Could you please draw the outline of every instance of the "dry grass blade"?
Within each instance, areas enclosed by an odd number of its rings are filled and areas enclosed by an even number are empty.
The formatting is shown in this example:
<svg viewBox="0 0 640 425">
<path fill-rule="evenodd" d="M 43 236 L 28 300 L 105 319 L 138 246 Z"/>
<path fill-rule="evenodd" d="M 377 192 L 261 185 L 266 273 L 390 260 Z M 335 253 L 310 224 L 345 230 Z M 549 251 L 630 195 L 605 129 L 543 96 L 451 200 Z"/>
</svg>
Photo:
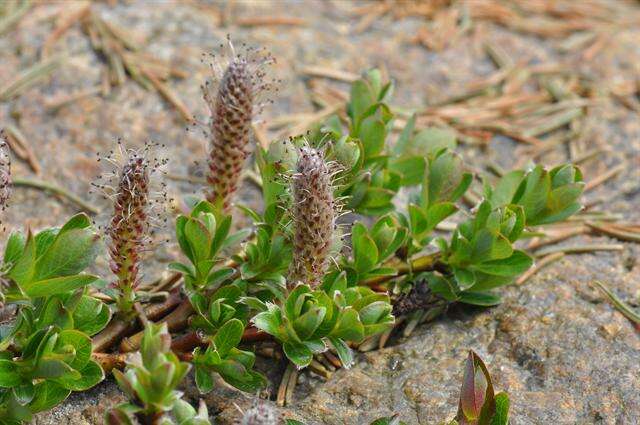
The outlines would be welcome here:
<svg viewBox="0 0 640 425">
<path fill-rule="evenodd" d="M 623 301 L 616 295 L 603 283 L 599 281 L 594 281 L 593 284 L 604 293 L 618 311 L 619 311 L 627 318 L 633 322 L 637 325 L 640 325 L 640 314 L 634 311 L 627 303 Z"/>
<path fill-rule="evenodd" d="M 43 60 L 26 69 L 13 79 L 0 88 L 0 101 L 7 101 L 19 96 L 23 92 L 37 83 L 41 80 L 48 77 L 63 61 L 66 56 L 64 55 L 58 55 L 53 57 Z"/>
<path fill-rule="evenodd" d="M 568 229 L 560 231 L 556 233 L 551 236 L 542 238 L 536 238 L 531 241 L 527 247 L 527 250 L 532 251 L 536 250 L 542 247 L 557 243 L 578 235 L 584 234 L 586 229 L 582 225 L 577 227 L 572 227 Z"/>
<path fill-rule="evenodd" d="M 74 3 L 72 7 L 63 7 L 58 16 L 56 26 L 53 32 L 48 36 L 43 45 L 42 50 L 42 57 L 48 57 L 53 46 L 64 34 L 64 33 L 76 23 L 86 17 L 90 10 L 91 3 L 87 1 L 86 2 Z"/>
<path fill-rule="evenodd" d="M 550 254 L 542 258 L 534 264 L 535 265 L 522 275 L 516 280 L 516 284 L 519 285 L 523 284 L 527 281 L 533 276 L 545 267 L 554 262 L 564 257 L 565 253 L 563 252 L 555 252 L 557 253 Z"/>
<path fill-rule="evenodd" d="M 165 82 L 170 78 L 186 78 L 189 74 L 170 65 L 170 64 L 142 51 L 142 41 L 125 29 L 102 18 L 97 14 L 93 12 L 84 20 L 84 28 L 90 39 L 93 48 L 104 55 L 109 66 L 109 83 L 116 86 L 124 84 L 128 75 L 141 86 L 146 89 L 156 91 L 178 112 L 184 121 L 193 121 L 193 116 L 177 95 Z"/>
<path fill-rule="evenodd" d="M 541 124 L 534 126 L 523 131 L 523 135 L 530 137 L 536 137 L 545 134 L 569 124 L 573 120 L 582 116 L 583 114 L 582 109 L 578 108 L 574 108 L 546 118 Z"/>
<path fill-rule="evenodd" d="M 245 27 L 268 26 L 306 26 L 307 24 L 306 20 L 297 17 L 289 16 L 265 16 L 261 17 L 250 17 L 240 18 L 235 21 L 236 25 Z"/>
<path fill-rule="evenodd" d="M 17 187 L 27 187 L 42 190 L 62 197 L 70 201 L 78 206 L 83 210 L 90 213 L 95 214 L 99 213 L 100 210 L 96 207 L 64 188 L 51 183 L 39 180 L 20 178 L 12 178 L 12 184 Z"/>
<path fill-rule="evenodd" d="M 13 125 L 9 124 L 5 126 L 5 130 L 7 137 L 6 139 L 7 143 L 13 152 L 21 159 L 27 162 L 32 170 L 36 174 L 40 174 L 41 169 L 38 161 L 26 138 L 19 128 Z"/>
<path fill-rule="evenodd" d="M 9 30 L 18 23 L 23 16 L 28 12 L 31 7 L 31 0 L 25 0 L 20 3 L 19 7 L 18 7 L 0 20 L 0 35 L 2 35 Z M 7 4 L 12 2 L 7 1 Z M 12 3 L 17 4 L 17 1 Z"/>
<path fill-rule="evenodd" d="M 586 183 L 585 187 L 585 191 L 589 191 L 599 186 L 614 177 L 621 172 L 626 168 L 626 164 L 623 163 L 616 166 L 616 167 L 612 168 L 598 176 Z"/>
<path fill-rule="evenodd" d="M 585 245 L 567 246 L 555 246 L 540 250 L 536 252 L 536 256 L 539 257 L 547 256 L 547 255 L 555 253 L 563 253 L 567 254 L 576 253 L 589 253 L 599 251 L 620 251 L 624 250 L 624 245 L 618 244 L 583 244 Z"/>
<path fill-rule="evenodd" d="M 185 121 L 189 122 L 193 120 L 193 116 L 184 104 L 171 89 L 150 72 L 144 72 L 144 76 L 146 76 L 157 90 L 165 99 L 168 102 L 179 112 L 181 116 Z"/>
<path fill-rule="evenodd" d="M 60 109 L 77 101 L 88 97 L 100 95 L 102 92 L 102 87 L 96 86 L 97 87 L 92 87 L 68 94 L 62 96 L 58 96 L 45 100 L 45 108 L 51 112 L 54 112 Z"/>
<path fill-rule="evenodd" d="M 303 74 L 312 77 L 318 77 L 332 79 L 336 80 L 350 83 L 355 81 L 360 78 L 358 74 L 329 67 L 317 66 L 305 66 L 299 71 Z"/>
<path fill-rule="evenodd" d="M 636 242 L 640 243 L 640 231 L 634 231 L 632 227 L 628 226 L 620 225 L 615 225 L 603 223 L 596 223 L 587 221 L 586 224 L 590 228 L 597 233 L 605 234 L 605 235 L 613 237 L 617 239 L 632 242 Z"/>
</svg>

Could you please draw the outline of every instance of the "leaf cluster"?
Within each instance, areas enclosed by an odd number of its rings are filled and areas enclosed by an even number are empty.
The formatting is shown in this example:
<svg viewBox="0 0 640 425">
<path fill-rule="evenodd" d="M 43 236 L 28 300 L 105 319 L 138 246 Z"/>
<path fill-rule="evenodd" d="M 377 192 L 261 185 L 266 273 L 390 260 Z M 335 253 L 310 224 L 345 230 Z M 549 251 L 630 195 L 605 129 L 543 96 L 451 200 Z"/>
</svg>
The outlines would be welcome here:
<svg viewBox="0 0 640 425">
<path fill-rule="evenodd" d="M 329 344 L 336 350 L 345 368 L 353 364 L 353 356 L 347 342 L 361 342 L 367 337 L 387 329 L 394 323 L 388 296 L 384 294 L 378 294 L 365 287 L 347 287 L 346 274 L 342 273 L 329 286 L 328 290 L 312 290 L 308 285 L 300 284 L 289 294 L 282 307 L 272 303 L 265 303 L 263 310 L 251 320 L 256 327 L 272 335 L 283 344 L 283 349 L 288 358 L 300 368 L 308 366 L 315 354 L 327 351 Z"/>
<path fill-rule="evenodd" d="M 8 240 L 3 261 L 3 279 L 10 282 L 4 294 L 5 301 L 18 307 L 17 319 L 0 326 L 0 423 L 17 423 L 30 420 L 33 413 L 50 409 L 61 402 L 73 391 L 81 391 L 91 388 L 105 377 L 101 367 L 91 359 L 91 337 L 106 326 L 110 318 L 110 310 L 101 301 L 88 295 L 85 287 L 97 280 L 96 276 L 84 274 L 83 270 L 93 262 L 97 252 L 97 237 L 86 215 L 81 214 L 72 218 L 61 228 L 47 229 L 34 235 L 29 231 L 26 237 L 14 232 Z"/>
<path fill-rule="evenodd" d="M 173 411 L 179 425 L 209 425 L 208 416 L 205 410 L 198 412 L 181 400 L 182 393 L 176 389 L 191 367 L 189 363 L 181 362 L 171 350 L 171 337 L 168 332 L 166 324 L 158 325 L 151 323 L 145 329 L 140 350 L 129 362 L 125 372 L 114 370 L 113 374 L 119 386 L 132 401 L 124 403 L 108 411 L 105 417 L 106 423 L 110 425 L 133 425 L 139 423 L 149 423 L 165 425 L 177 423 L 168 417 L 167 413 Z"/>
</svg>

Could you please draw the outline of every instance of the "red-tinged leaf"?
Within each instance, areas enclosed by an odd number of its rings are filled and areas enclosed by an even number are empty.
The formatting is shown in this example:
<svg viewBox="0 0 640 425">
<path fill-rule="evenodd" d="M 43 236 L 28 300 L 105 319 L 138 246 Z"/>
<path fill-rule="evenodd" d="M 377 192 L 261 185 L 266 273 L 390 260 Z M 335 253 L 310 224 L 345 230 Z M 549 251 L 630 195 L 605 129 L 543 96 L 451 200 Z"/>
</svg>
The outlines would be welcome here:
<svg viewBox="0 0 640 425">
<path fill-rule="evenodd" d="M 490 375 L 486 367 L 478 355 L 470 350 L 466 363 L 461 391 L 458 415 L 457 419 L 463 424 L 469 424 L 480 425 L 487 424 L 495 412 L 495 397 Z"/>
</svg>

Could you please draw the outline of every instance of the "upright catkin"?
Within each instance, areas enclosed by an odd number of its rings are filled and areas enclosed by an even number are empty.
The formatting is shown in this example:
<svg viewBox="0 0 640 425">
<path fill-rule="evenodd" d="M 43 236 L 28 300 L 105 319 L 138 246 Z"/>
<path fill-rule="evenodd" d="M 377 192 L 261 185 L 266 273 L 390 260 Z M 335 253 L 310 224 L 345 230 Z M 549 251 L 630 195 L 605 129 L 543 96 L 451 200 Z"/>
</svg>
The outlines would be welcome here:
<svg viewBox="0 0 640 425">
<path fill-rule="evenodd" d="M 219 77 L 219 64 L 211 65 L 215 79 L 206 83 L 203 87 L 203 95 L 211 114 L 208 132 L 210 143 L 207 161 L 207 185 L 206 194 L 207 200 L 228 213 L 240 181 L 243 167 L 250 152 L 250 135 L 254 116 L 262 106 L 261 95 L 273 85 L 265 80 L 264 65 L 272 63 L 274 59 L 269 55 L 257 50 L 248 49 L 246 54 L 235 54 Z"/>
<path fill-rule="evenodd" d="M 292 184 L 294 201 L 293 210 L 294 227 L 293 252 L 293 258 L 289 273 L 289 287 L 295 286 L 299 281 L 314 287 L 318 286 L 327 270 L 336 224 L 336 207 L 333 194 L 332 177 L 330 169 L 321 151 L 308 147 L 302 147 L 300 151 Z"/>
<path fill-rule="evenodd" d="M 11 193 L 11 161 L 7 150 L 7 143 L 3 139 L 4 135 L 0 133 L 0 211 L 4 212 L 8 205 L 8 203 Z"/>
<path fill-rule="evenodd" d="M 92 184 L 113 202 L 113 213 L 105 229 L 105 235 L 110 258 L 109 265 L 116 278 L 114 286 L 118 292 L 117 304 L 119 312 L 125 316 L 132 313 L 136 297 L 136 290 L 140 282 L 140 264 L 142 254 L 149 249 L 151 228 L 159 216 L 158 209 L 163 209 L 163 203 L 166 199 L 166 192 L 162 190 L 158 191 L 157 184 L 152 184 L 152 176 L 166 163 L 166 159 L 160 159 L 149 156 L 154 144 L 146 144 L 143 150 L 124 149 L 118 141 L 118 152 L 103 158 L 114 167 L 112 172 L 102 177 L 107 183 Z"/>
</svg>

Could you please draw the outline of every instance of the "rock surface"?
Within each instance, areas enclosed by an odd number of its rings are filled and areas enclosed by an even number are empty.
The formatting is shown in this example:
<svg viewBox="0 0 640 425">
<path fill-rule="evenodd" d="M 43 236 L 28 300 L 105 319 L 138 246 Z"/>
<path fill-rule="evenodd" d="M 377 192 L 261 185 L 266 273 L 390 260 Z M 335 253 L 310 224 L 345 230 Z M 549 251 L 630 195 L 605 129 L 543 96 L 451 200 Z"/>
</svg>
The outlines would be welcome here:
<svg viewBox="0 0 640 425">
<path fill-rule="evenodd" d="M 512 400 L 512 424 L 640 424 L 640 333 L 588 283 L 597 279 L 607 282 L 621 297 L 637 305 L 640 298 L 639 246 L 624 242 L 622 252 L 565 256 L 523 284 L 504 289 L 505 303 L 490 310 L 452 310 L 443 318 L 417 328 L 410 337 L 382 350 L 361 354 L 352 370 L 339 370 L 327 383 L 305 374 L 293 405 L 282 412 L 312 424 L 365 424 L 377 417 L 396 412 L 409 424 L 435 424 L 454 416 L 466 350 L 474 349 L 485 359 L 498 389 L 509 392 Z M 227 7 L 209 8 L 202 4 L 137 2 L 93 5 L 108 18 L 131 30 L 147 42 L 146 50 L 189 71 L 189 79 L 172 81 L 172 87 L 189 109 L 202 116 L 205 110 L 198 87 L 208 73 L 199 63 L 200 53 L 214 50 L 229 31 L 236 40 L 265 45 L 279 59 L 273 73 L 284 80 L 274 106 L 266 109 L 263 119 L 314 110 L 307 89 L 312 82 L 301 71 L 305 65 L 319 65 L 357 73 L 370 66 L 381 66 L 398 81 L 394 105 L 417 106 L 437 102 L 465 91 L 466 84 L 496 71 L 483 50 L 484 40 L 499 44 L 515 61 L 538 63 L 568 62 L 597 82 L 620 80 L 636 81 L 640 56 L 640 24 L 633 30 L 616 34 L 596 60 L 585 60 L 578 54 L 571 56 L 557 47 L 562 40 L 542 39 L 486 23 L 442 51 L 432 52 L 410 41 L 424 21 L 414 17 L 397 20 L 383 15 L 361 34 L 353 30 L 359 20 L 352 13 L 357 5 L 338 2 L 239 2 L 230 13 L 235 16 L 297 16 L 305 19 L 305 26 L 222 27 L 218 11 L 227 11 Z M 110 149 L 118 135 L 136 147 L 151 139 L 166 145 L 170 174 L 198 174 L 199 168 L 192 161 L 203 158 L 202 139 L 186 133 L 176 113 L 156 93 L 145 91 L 131 80 L 105 98 L 89 97 L 53 112 L 42 107 L 50 96 L 99 85 L 104 67 L 76 24 L 56 45 L 54 50 L 70 50 L 72 56 L 49 80 L 26 91 L 19 99 L 0 104 L 0 122 L 18 121 L 43 166 L 40 178 L 54 181 L 82 195 L 99 170 L 92 157 Z M 588 194 L 587 202 L 602 201 L 604 209 L 636 222 L 640 221 L 640 124 L 637 113 L 607 97 L 589 109 L 579 144 L 585 150 L 600 146 L 609 150 L 585 165 L 585 176 L 596 176 L 623 160 L 630 166 Z M 60 10 L 59 3 L 37 6 L 15 29 L 0 38 L 0 81 L 5 81 L 36 61 L 38 50 L 52 29 L 49 18 Z M 105 409 L 124 399 L 111 380 L 85 393 L 72 395 L 62 406 L 37 416 L 34 425 L 100 424 Z M 58 224 L 77 209 L 42 192 L 16 189 L 5 223 L 11 228 L 24 225 L 26 215 L 33 229 Z M 479 168 L 487 159 L 508 168 L 523 154 L 523 147 L 498 136 L 482 149 L 466 148 L 463 154 Z M 253 399 L 221 386 L 205 399 L 219 423 L 233 423 Z M 161 245 L 145 269 L 145 279 L 154 279 L 177 254 L 173 244 Z M 170 195 L 200 191 L 196 184 L 170 181 Z M 560 148 L 540 157 L 543 163 L 553 164 L 568 159 Z M 567 244 L 615 242 L 603 237 L 582 237 L 563 242 Z M 15 161 L 15 175 L 26 176 L 31 172 L 22 161 Z M 106 204 L 99 200 L 98 224 L 107 220 Z M 247 189 L 242 196 L 253 205 L 255 194 Z M 637 15 L 638 4 L 619 2 Z M 190 384 L 185 390 L 192 401 L 198 397 Z M 331 86 L 346 89 L 344 82 Z M 167 227 L 160 234 L 171 235 Z M 105 271 L 105 261 L 97 266 Z"/>
</svg>

